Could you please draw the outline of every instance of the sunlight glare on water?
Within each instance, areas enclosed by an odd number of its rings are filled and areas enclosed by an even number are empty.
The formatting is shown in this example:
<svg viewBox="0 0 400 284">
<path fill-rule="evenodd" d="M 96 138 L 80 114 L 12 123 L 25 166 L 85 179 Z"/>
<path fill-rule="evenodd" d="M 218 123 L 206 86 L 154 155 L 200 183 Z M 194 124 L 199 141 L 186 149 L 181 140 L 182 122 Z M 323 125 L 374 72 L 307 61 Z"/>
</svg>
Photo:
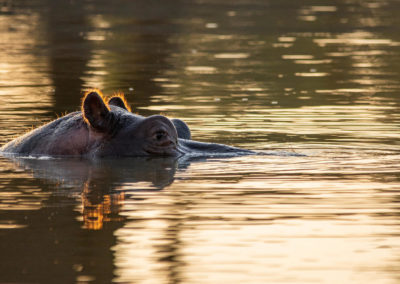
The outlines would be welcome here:
<svg viewBox="0 0 400 284">
<path fill-rule="evenodd" d="M 112 6 L 106 1 L 35 0 L 30 2 L 16 0 L 0 3 L 0 138 L 1 144 L 63 114 L 80 109 L 81 95 L 89 88 L 100 88 L 107 95 L 123 91 L 135 112 L 145 116 L 157 114 L 180 118 L 190 126 L 193 140 L 227 144 L 258 151 L 264 154 L 223 158 L 136 158 L 102 159 L 11 157 L 0 157 L 0 215 L 1 283 L 54 283 L 55 279 L 70 283 L 396 283 L 399 278 L 399 196 L 400 186 L 399 43 L 399 3 L 393 0 L 375 1 L 289 1 L 240 0 L 230 3 L 221 0 L 157 1 L 115 1 Z"/>
</svg>

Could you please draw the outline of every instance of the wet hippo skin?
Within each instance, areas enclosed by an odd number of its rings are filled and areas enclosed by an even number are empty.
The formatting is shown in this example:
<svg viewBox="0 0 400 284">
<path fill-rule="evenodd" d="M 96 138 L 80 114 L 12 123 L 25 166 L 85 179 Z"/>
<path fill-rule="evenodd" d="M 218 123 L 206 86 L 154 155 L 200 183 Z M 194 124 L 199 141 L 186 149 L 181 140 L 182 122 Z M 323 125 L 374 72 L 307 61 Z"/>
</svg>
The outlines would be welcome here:
<svg viewBox="0 0 400 284">
<path fill-rule="evenodd" d="M 4 145 L 0 150 L 4 153 L 31 155 L 102 157 L 141 156 L 181 156 L 185 155 L 206 156 L 230 156 L 246 154 L 253 154 L 256 152 L 220 144 L 198 142 L 191 140 L 190 130 L 186 123 L 178 119 L 169 119 L 165 116 L 157 115 L 145 117 L 131 113 L 129 108 L 123 96 L 115 96 L 108 99 L 104 98 L 99 90 L 94 90 L 86 93 L 83 99 L 81 111 L 71 113 L 42 126 Z"/>
</svg>

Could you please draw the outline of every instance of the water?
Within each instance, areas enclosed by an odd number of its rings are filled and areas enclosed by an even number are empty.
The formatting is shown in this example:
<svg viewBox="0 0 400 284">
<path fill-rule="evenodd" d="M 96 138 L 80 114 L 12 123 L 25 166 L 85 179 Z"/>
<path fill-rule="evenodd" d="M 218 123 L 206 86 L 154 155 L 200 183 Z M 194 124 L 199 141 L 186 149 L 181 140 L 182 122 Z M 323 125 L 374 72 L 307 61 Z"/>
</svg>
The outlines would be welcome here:
<svg viewBox="0 0 400 284">
<path fill-rule="evenodd" d="M 5 0 L 0 3 L 0 144 L 64 113 L 79 109 L 81 96 L 85 89 L 97 86 L 107 94 L 124 91 L 135 112 L 145 115 L 163 114 L 185 120 L 190 126 L 194 140 L 223 143 L 255 150 L 296 152 L 308 156 L 248 156 L 225 159 L 191 160 L 156 158 L 107 159 L 96 161 L 73 159 L 0 158 L 0 282 L 9 283 L 373 283 L 398 283 L 400 258 L 399 196 L 400 192 L 399 77 L 400 64 L 399 2 L 394 0 L 288 1 L 247 0 L 233 1 L 190 0 L 170 1 L 96 1 Z"/>
</svg>

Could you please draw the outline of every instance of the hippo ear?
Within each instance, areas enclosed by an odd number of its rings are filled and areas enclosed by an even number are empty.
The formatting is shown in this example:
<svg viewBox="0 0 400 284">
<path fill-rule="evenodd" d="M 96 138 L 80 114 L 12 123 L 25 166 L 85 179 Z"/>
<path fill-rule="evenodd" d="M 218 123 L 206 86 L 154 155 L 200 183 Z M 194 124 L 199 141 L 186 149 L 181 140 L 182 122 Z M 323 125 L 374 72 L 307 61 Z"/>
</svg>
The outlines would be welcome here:
<svg viewBox="0 0 400 284">
<path fill-rule="evenodd" d="M 104 132 L 109 128 L 109 123 L 111 118 L 110 112 L 103 99 L 101 95 L 97 91 L 93 91 L 88 93 L 84 98 L 82 106 L 82 110 L 83 116 L 90 126 L 99 131 Z"/>
<path fill-rule="evenodd" d="M 111 105 L 117 106 L 124 109 L 128 111 L 130 111 L 130 108 L 124 97 L 118 96 L 114 96 L 109 99 L 108 104 Z"/>
<path fill-rule="evenodd" d="M 174 125 L 176 129 L 178 134 L 178 138 L 189 140 L 191 139 L 191 132 L 187 124 L 183 121 L 179 119 L 173 118 L 175 119 L 171 119 L 171 120 Z"/>
</svg>

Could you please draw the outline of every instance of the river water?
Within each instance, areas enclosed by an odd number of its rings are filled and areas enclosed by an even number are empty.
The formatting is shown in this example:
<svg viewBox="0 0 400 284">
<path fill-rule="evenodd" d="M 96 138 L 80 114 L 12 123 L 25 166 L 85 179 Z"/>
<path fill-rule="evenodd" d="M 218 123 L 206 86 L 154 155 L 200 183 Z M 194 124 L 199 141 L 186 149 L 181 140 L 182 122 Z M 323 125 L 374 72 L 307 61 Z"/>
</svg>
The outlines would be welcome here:
<svg viewBox="0 0 400 284">
<path fill-rule="evenodd" d="M 252 156 L 194 161 L 168 158 L 135 158 L 98 160 L 64 159 L 0 158 L 0 283 L 396 283 L 400 282 L 400 114 L 400 16 L 400 2 L 393 0 L 305 0 L 301 1 L 277 0 L 138 0 L 134 1 L 4 0 L 0 2 L 0 144 L 56 117 L 78 109 L 84 90 L 95 87 L 108 94 L 118 91 L 124 92 L 134 111 L 145 116 L 160 113 L 185 120 L 191 128 L 194 140 L 222 143 L 255 150 L 277 151 L 275 156 Z M 283 155 L 296 152 L 307 156 Z"/>
</svg>

